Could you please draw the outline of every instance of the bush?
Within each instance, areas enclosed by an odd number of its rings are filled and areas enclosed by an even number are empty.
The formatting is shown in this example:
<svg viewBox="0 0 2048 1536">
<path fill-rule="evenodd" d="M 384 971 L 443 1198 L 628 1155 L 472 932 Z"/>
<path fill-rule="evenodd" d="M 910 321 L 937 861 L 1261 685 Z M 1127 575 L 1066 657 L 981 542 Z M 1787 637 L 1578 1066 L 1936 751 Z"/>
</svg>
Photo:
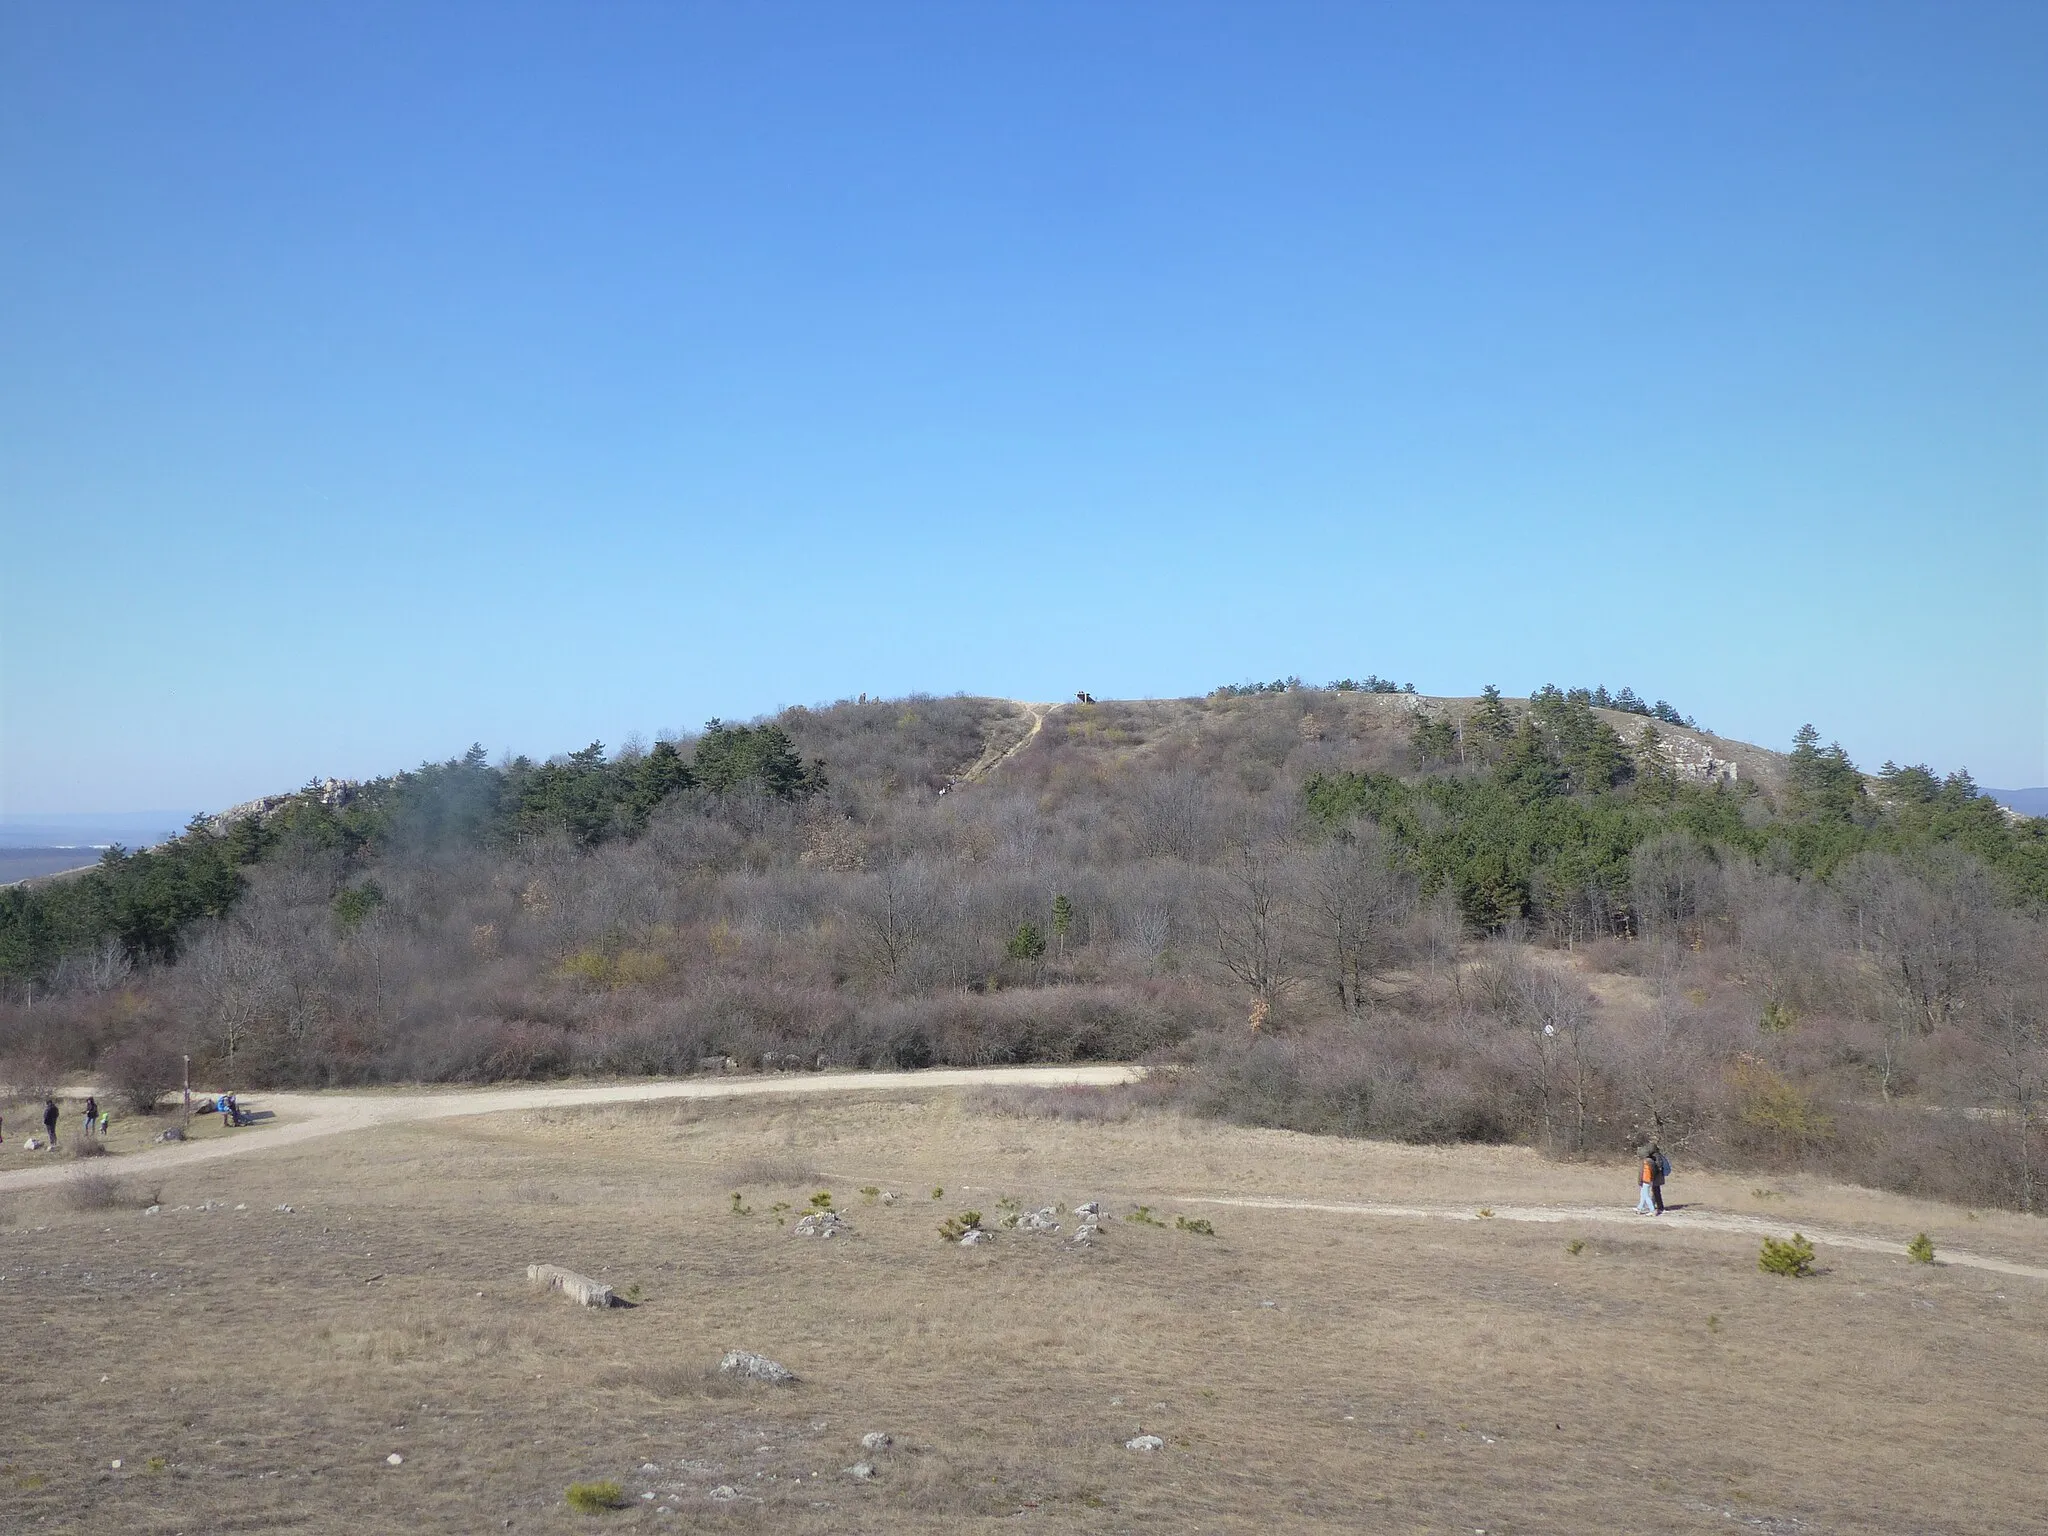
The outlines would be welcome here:
<svg viewBox="0 0 2048 1536">
<path fill-rule="evenodd" d="M 120 1209 L 129 1203 L 118 1180 L 109 1175 L 97 1173 L 81 1174 L 70 1180 L 64 1190 L 64 1202 L 74 1210 L 85 1211 Z"/>
<path fill-rule="evenodd" d="M 570 1484 L 565 1493 L 566 1501 L 572 1509 L 588 1514 L 604 1513 L 626 1507 L 628 1502 L 619 1483 L 610 1480 Z"/>
<path fill-rule="evenodd" d="M 1766 1238 L 1763 1242 L 1758 1262 L 1760 1271 L 1792 1278 L 1808 1278 L 1814 1273 L 1815 1253 L 1811 1243 L 1796 1231 L 1789 1240 Z"/>
<path fill-rule="evenodd" d="M 1932 1264 L 1935 1258 L 1935 1246 L 1927 1234 L 1922 1231 L 1907 1245 L 1907 1253 L 1915 1263 Z"/>
<path fill-rule="evenodd" d="M 1214 1237 L 1216 1232 L 1210 1220 L 1203 1218 L 1190 1218 L 1177 1215 L 1175 1225 L 1178 1230 L 1192 1234 Z"/>
<path fill-rule="evenodd" d="M 100 1060 L 100 1071 L 107 1081 L 137 1113 L 148 1114 L 154 1111 L 163 1094 L 176 1085 L 180 1078 L 180 1063 L 177 1055 L 158 1039 L 137 1037 L 125 1041 L 106 1052 Z"/>
</svg>

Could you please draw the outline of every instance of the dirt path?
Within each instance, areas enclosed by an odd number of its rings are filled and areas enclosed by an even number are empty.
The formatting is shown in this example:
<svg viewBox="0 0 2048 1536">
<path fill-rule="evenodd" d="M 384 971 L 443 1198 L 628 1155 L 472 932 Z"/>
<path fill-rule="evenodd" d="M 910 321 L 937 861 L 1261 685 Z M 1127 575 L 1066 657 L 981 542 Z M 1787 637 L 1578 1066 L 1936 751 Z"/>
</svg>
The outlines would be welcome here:
<svg viewBox="0 0 2048 1536">
<path fill-rule="evenodd" d="M 0 1192 L 56 1184 L 83 1174 L 154 1173 L 389 1125 L 526 1110 L 679 1100 L 943 1089 L 984 1086 L 1106 1086 L 1134 1081 L 1143 1070 L 1120 1064 L 804 1074 L 464 1090 L 399 1090 L 371 1093 L 282 1093 L 245 1097 L 245 1107 L 273 1112 L 275 1120 L 224 1138 L 161 1147 L 103 1160 L 61 1162 L 0 1174 Z M 1184 1194 L 1164 1197 L 1178 1203 L 1383 1219 L 1492 1220 L 1553 1224 L 1624 1223 L 1647 1221 L 1625 1206 L 1497 1206 L 1487 1218 L 1471 1208 L 1307 1200 L 1287 1197 Z M 1721 1211 L 1678 1209 L 1653 1220 L 1658 1230 L 1729 1232 L 1753 1236 L 1784 1236 L 1795 1226 L 1817 1245 L 1903 1256 L 1906 1238 L 1887 1239 Z M 1938 1262 L 2030 1279 L 2048 1280 L 2048 1268 L 1946 1248 Z"/>
<path fill-rule="evenodd" d="M 0 1174 L 0 1191 L 57 1184 L 79 1175 L 155 1172 L 297 1144 L 313 1139 L 394 1124 L 524 1110 L 674 1100 L 991 1086 L 1107 1086 L 1136 1080 L 1141 1069 L 1119 1065 L 1094 1065 L 803 1074 L 752 1077 L 705 1077 L 574 1086 L 355 1093 L 281 1093 L 240 1096 L 245 1109 L 274 1113 L 276 1118 L 230 1136 L 83 1162 L 66 1160 Z"/>
<path fill-rule="evenodd" d="M 1041 733 L 1047 714 L 1063 706 L 1057 703 L 1032 703 L 1014 700 L 1032 717 L 1031 726 L 1025 735 L 1001 753 L 987 754 L 955 781 L 955 786 L 978 782 L 997 767 L 1025 749 Z"/>
<path fill-rule="evenodd" d="M 1387 1218 L 1438 1219 L 1461 1221 L 1495 1220 L 1555 1224 L 1652 1222 L 1659 1230 L 1678 1229 L 1739 1233 L 1758 1237 L 1782 1237 L 1795 1228 L 1815 1244 L 1904 1257 L 1906 1239 L 1889 1240 L 1826 1230 L 1813 1226 L 1722 1212 L 1674 1210 L 1655 1218 L 1639 1216 L 1628 1207 L 1548 1206 L 1493 1206 L 1490 1216 L 1481 1216 L 1476 1210 L 1383 1204 L 1315 1202 L 1277 1197 L 1184 1195 L 1171 1197 L 1179 1203 Z M 1937 1262 L 2046 1281 L 2048 1269 L 1993 1257 L 1943 1248 Z"/>
</svg>

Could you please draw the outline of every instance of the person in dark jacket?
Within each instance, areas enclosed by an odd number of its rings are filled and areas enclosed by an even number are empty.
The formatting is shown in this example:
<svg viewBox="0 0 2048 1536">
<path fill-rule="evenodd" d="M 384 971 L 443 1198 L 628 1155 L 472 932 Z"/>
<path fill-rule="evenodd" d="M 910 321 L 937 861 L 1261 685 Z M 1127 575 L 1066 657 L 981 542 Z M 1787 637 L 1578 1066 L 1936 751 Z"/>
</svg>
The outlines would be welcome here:
<svg viewBox="0 0 2048 1536">
<path fill-rule="evenodd" d="M 1656 1144 L 1652 1142 L 1646 1158 L 1646 1164 L 1650 1171 L 1650 1191 L 1656 1214 L 1664 1214 L 1666 1209 L 1663 1194 L 1663 1185 L 1670 1172 L 1670 1162 Z"/>
<path fill-rule="evenodd" d="M 43 1117 L 46 1128 L 49 1147 L 54 1148 L 57 1144 L 57 1125 L 59 1113 L 54 1097 L 48 1097 L 46 1101 Z"/>
<path fill-rule="evenodd" d="M 95 1096 L 89 1095 L 84 1108 L 84 1122 L 85 1134 L 89 1137 L 97 1133 L 99 1113 Z"/>
</svg>

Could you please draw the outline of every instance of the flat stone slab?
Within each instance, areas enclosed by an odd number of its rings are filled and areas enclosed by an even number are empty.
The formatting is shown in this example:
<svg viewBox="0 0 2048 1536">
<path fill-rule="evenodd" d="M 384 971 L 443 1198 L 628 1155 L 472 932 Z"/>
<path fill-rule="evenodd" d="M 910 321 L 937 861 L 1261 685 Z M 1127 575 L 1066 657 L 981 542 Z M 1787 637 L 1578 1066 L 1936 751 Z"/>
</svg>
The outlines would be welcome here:
<svg viewBox="0 0 2048 1536">
<path fill-rule="evenodd" d="M 563 1293 L 584 1306 L 609 1308 L 617 1304 L 612 1287 L 554 1264 L 531 1264 L 527 1272 L 529 1281 L 535 1285 Z"/>
</svg>

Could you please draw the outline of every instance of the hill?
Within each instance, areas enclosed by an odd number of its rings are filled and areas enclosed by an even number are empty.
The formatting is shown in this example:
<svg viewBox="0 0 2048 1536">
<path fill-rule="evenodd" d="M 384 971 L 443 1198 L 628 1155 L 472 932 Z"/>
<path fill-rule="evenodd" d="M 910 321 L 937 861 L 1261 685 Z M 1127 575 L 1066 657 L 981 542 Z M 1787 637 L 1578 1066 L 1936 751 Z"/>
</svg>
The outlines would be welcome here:
<svg viewBox="0 0 2048 1536">
<path fill-rule="evenodd" d="M 1161 1058 L 1201 1112 L 1255 1123 L 1420 1140 L 1515 1140 L 1575 1153 L 1655 1135 L 1716 1157 L 1879 1169 L 1898 1188 L 2030 1206 L 2038 1121 L 2007 1138 L 1995 1109 L 2027 1091 L 2038 1022 L 2048 823 L 2014 821 L 1963 777 L 1893 766 L 1868 776 L 1810 729 L 1777 754 L 1582 690 L 1452 699 L 1393 691 L 1373 686 L 1228 688 L 1201 699 L 1034 704 L 968 697 L 841 702 L 613 754 L 597 743 L 547 762 L 466 755 L 361 785 L 327 781 L 206 819 L 158 850 L 110 857 L 88 875 L 0 893 L 0 971 L 38 987 L 0 1010 L 0 1065 L 18 1086 L 86 1068 L 143 1082 L 181 1054 L 238 1085 L 686 1072 L 714 1058 L 757 1068 Z"/>
<path fill-rule="evenodd" d="M 2048 817 L 2048 786 L 2018 790 L 1986 789 L 1982 792 L 2017 814 L 2029 817 Z"/>
</svg>

